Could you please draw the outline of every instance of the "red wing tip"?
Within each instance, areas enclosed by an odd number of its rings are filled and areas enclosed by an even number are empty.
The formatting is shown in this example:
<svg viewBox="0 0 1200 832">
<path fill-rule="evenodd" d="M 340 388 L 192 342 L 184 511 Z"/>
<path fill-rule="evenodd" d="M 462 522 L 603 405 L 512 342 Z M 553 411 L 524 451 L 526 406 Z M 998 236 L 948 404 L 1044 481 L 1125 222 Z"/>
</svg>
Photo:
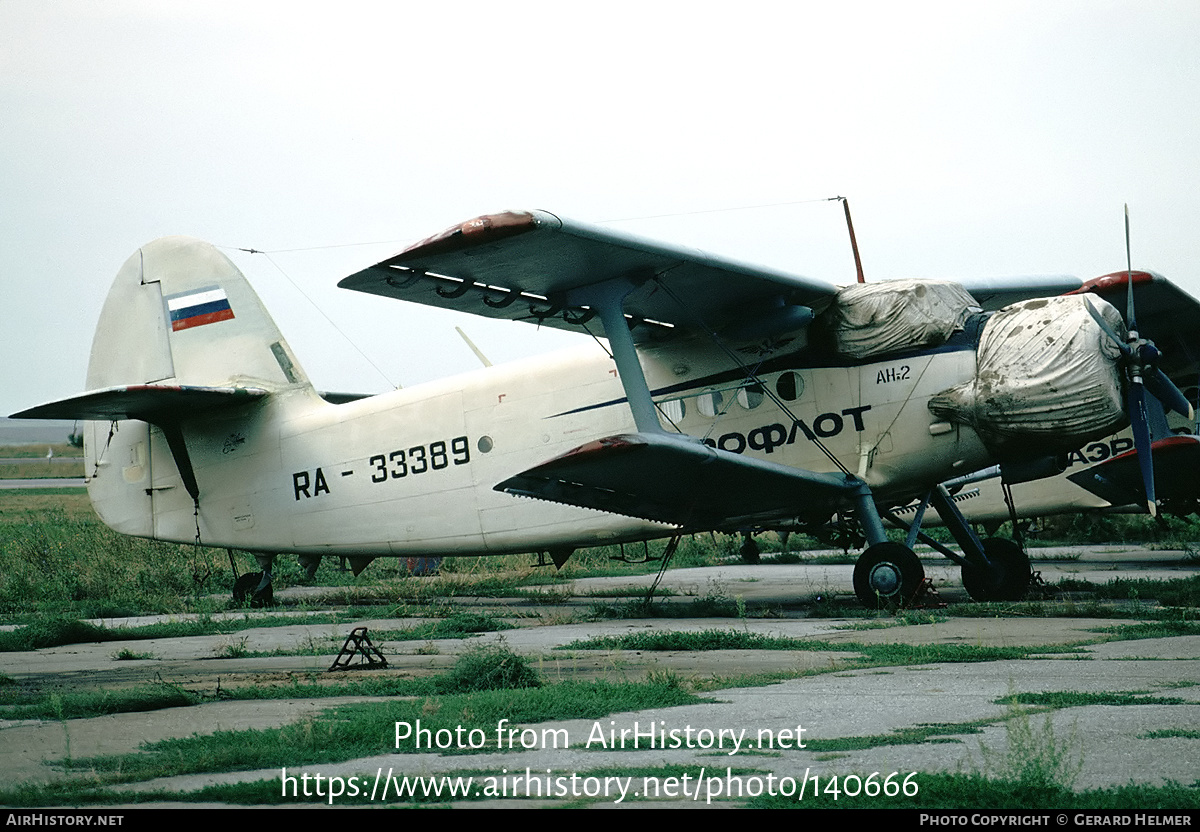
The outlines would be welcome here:
<svg viewBox="0 0 1200 832">
<path fill-rule="evenodd" d="M 619 435 L 592 441 L 564 453 L 559 459 L 575 458 L 592 454 L 632 449 L 645 443 L 636 441 L 636 437 L 625 435 Z"/>
<path fill-rule="evenodd" d="M 1126 286 L 1130 272 L 1124 270 L 1111 273 L 1086 281 L 1077 289 L 1066 294 L 1078 294 L 1090 292 L 1102 292 Z M 1153 282 L 1155 278 L 1153 274 L 1145 271 L 1134 270 L 1131 275 L 1135 285 Z"/>
<path fill-rule="evenodd" d="M 454 226 L 405 248 L 399 256 L 440 254 L 456 250 L 467 243 L 475 243 L 512 236 L 532 229 L 537 226 L 537 218 L 529 211 L 507 211 L 498 213 L 482 215 L 463 223 Z"/>
</svg>

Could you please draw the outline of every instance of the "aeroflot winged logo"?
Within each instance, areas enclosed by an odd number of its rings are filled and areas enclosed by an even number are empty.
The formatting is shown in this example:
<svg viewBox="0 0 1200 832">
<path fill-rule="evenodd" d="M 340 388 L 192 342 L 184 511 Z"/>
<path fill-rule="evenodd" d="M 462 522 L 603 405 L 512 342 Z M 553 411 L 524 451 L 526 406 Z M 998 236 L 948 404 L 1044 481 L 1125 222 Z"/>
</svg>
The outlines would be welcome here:
<svg viewBox="0 0 1200 832">
<path fill-rule="evenodd" d="M 214 286 L 167 297 L 166 302 L 173 332 L 235 318 L 224 289 Z"/>
</svg>

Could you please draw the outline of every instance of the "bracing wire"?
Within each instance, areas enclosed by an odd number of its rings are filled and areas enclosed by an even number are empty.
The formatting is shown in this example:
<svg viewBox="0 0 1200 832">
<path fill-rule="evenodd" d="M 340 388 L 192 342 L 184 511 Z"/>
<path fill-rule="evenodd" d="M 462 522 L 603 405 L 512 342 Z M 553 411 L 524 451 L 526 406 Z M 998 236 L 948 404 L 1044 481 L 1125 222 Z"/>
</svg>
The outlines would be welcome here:
<svg viewBox="0 0 1200 832">
<path fill-rule="evenodd" d="M 380 376 L 392 389 L 397 389 L 401 386 L 392 380 L 367 354 L 304 290 L 279 264 L 272 256 L 270 252 L 249 248 L 238 248 L 237 250 L 252 254 L 262 254 L 300 295 L 304 297 L 309 303 L 344 339 Z M 313 248 L 329 248 L 338 246 L 322 246 Z M 365 244 L 351 244 L 355 245 L 367 245 Z M 299 251 L 304 249 L 295 249 Z"/>
</svg>

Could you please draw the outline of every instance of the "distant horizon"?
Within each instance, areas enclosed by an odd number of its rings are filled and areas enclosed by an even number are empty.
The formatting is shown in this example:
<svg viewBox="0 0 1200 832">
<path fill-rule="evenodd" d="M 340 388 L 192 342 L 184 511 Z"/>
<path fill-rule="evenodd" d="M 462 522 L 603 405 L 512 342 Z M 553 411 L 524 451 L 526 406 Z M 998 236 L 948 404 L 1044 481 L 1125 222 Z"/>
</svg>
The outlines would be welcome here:
<svg viewBox="0 0 1200 832">
<path fill-rule="evenodd" d="M 51 444 L 66 443 L 76 423 L 66 420 L 25 420 L 0 418 L 0 446 L 12 446 L 44 443 Z"/>
</svg>

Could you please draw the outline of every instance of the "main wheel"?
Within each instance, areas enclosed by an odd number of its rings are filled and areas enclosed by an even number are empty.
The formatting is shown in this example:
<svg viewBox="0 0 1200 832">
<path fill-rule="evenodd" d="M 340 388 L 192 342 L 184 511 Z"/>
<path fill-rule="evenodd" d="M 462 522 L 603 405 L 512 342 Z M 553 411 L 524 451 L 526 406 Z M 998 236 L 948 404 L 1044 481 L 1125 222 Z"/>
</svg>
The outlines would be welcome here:
<svg viewBox="0 0 1200 832">
<path fill-rule="evenodd" d="M 968 563 L 962 567 L 962 581 L 969 595 L 976 601 L 1018 601 L 1023 599 L 1028 591 L 1031 575 L 1030 563 L 1027 555 L 1013 541 L 1003 538 L 989 537 L 983 541 L 983 552 L 993 568 L 975 567 Z"/>
<path fill-rule="evenodd" d="M 855 566 L 853 583 L 858 599 L 868 608 L 887 608 L 903 606 L 914 598 L 924 580 L 923 566 L 912 550 L 900 543 L 884 542 L 869 547 L 861 554 Z"/>
</svg>

